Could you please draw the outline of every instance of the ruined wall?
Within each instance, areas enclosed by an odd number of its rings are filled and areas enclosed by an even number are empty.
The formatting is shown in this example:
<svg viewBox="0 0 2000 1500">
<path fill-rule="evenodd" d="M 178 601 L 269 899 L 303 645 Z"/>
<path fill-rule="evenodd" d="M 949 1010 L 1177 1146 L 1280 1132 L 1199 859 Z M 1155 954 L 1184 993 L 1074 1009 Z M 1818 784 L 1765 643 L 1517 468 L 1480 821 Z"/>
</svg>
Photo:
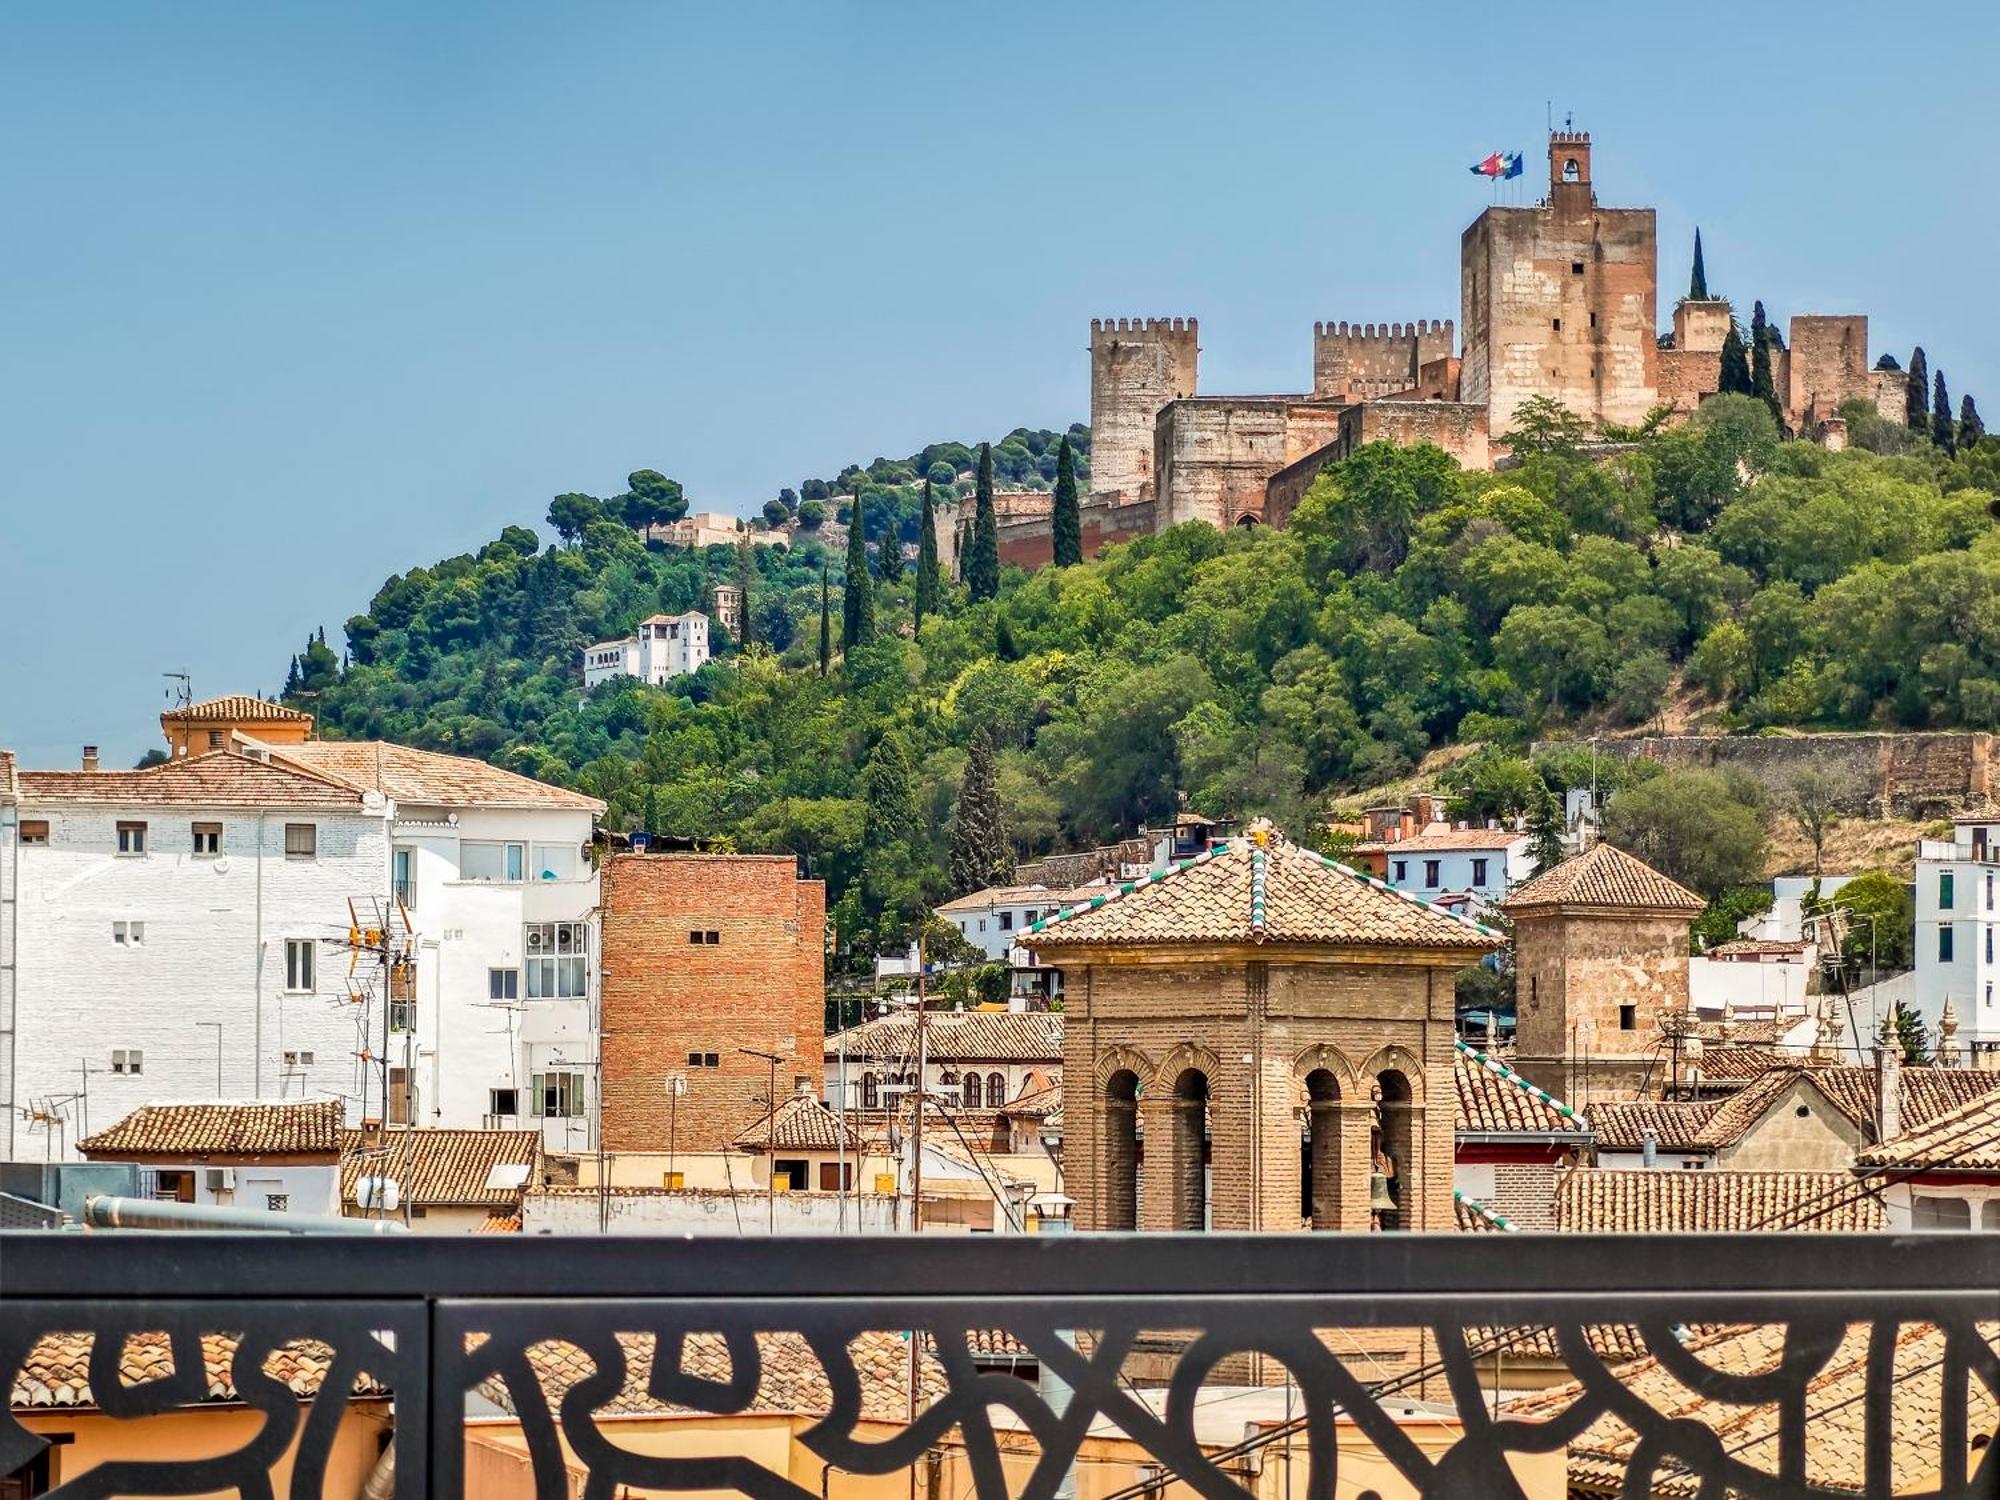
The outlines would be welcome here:
<svg viewBox="0 0 2000 1500">
<path fill-rule="evenodd" d="M 1096 557 L 1106 546 L 1153 533 L 1156 504 L 1151 500 L 1114 505 L 1107 496 L 1093 496 L 1079 503 L 1079 526 L 1083 555 L 1087 559 Z M 998 519 L 999 556 L 1003 565 L 1019 566 L 1030 571 L 1053 563 L 1053 505 L 1043 511 Z"/>
<path fill-rule="evenodd" d="M 1906 371 L 1898 370 L 1870 370 L 1865 398 L 1872 400 L 1880 417 L 1902 424 L 1907 416 L 1908 375 Z"/>
<path fill-rule="evenodd" d="M 1588 137 L 1557 134 L 1552 141 L 1550 202 L 1531 208 L 1491 207 L 1463 233 L 1461 251 L 1461 324 L 1464 340 L 1461 400 L 1489 405 L 1492 433 L 1509 431 L 1519 404 L 1533 396 L 1549 396 L 1590 421 L 1637 425 L 1658 401 L 1656 222 L 1652 209 L 1599 208 L 1589 182 Z M 1559 180 L 1570 162 L 1579 163 L 1580 179 Z"/>
<path fill-rule="evenodd" d="M 1865 315 L 1811 316 L 1792 317 L 1789 327 L 1789 354 L 1784 391 L 1788 425 L 1801 428 L 1812 415 L 1836 412 L 1840 403 L 1852 399 L 1868 399 L 1872 395 L 1868 355 L 1868 321 Z"/>
<path fill-rule="evenodd" d="M 1783 795 L 1798 772 L 1812 770 L 1832 778 L 1844 812 L 1860 815 L 1923 818 L 1945 815 L 1984 803 L 1992 793 L 1990 733 L 1922 732 L 1899 734 L 1862 733 L 1773 736 L 1673 736 L 1601 741 L 1601 752 L 1621 756 L 1641 755 L 1673 767 L 1733 770 L 1748 774 L 1775 794 Z"/>
<path fill-rule="evenodd" d="M 1409 389 L 1417 384 L 1423 365 L 1452 356 L 1454 348 L 1454 326 L 1451 320 L 1420 320 L 1410 323 L 1314 323 L 1314 396 L 1321 400 L 1356 401 Z"/>
<path fill-rule="evenodd" d="M 1720 352 L 1674 350 L 1659 350 L 1658 357 L 1659 400 L 1684 415 L 1693 413 L 1703 399 L 1720 389 Z"/>
<path fill-rule="evenodd" d="M 1694 300 L 1684 298 L 1675 308 L 1673 316 L 1675 347 L 1678 351 L 1720 354 L 1733 320 L 1733 306 L 1725 299 Z"/>
<path fill-rule="evenodd" d="M 1403 447 L 1429 443 L 1449 453 L 1464 469 L 1482 471 L 1492 468 L 1486 408 L 1459 402 L 1386 400 L 1369 402 L 1342 408 L 1338 432 L 1333 441 L 1278 471 L 1266 481 L 1263 509 L 1264 524 L 1286 526 L 1303 497 L 1325 466 L 1344 460 L 1366 442 L 1387 441 Z"/>
<path fill-rule="evenodd" d="M 1341 405 L 1300 396 L 1205 397 L 1173 402 L 1161 411 L 1156 425 L 1154 467 L 1159 498 L 1154 521 L 1159 529 L 1190 520 L 1204 520 L 1219 528 L 1264 518 L 1266 482 L 1273 473 L 1331 442 L 1339 431 Z"/>
<path fill-rule="evenodd" d="M 1195 395 L 1198 357 L 1197 322 L 1194 318 L 1153 318 L 1091 320 L 1091 493 L 1112 494 L 1132 502 L 1152 494 L 1155 417 L 1166 403 Z"/>
</svg>

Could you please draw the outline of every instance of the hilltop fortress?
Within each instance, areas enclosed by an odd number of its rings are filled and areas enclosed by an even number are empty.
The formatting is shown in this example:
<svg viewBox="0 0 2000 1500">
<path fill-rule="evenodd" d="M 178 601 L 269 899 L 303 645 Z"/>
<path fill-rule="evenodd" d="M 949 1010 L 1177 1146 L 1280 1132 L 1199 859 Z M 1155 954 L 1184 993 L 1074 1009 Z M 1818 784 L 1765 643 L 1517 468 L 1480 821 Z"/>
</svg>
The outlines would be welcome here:
<svg viewBox="0 0 2000 1500">
<path fill-rule="evenodd" d="M 1595 425 L 1636 426 L 1662 403 L 1685 415 L 1720 387 L 1721 349 L 1735 313 L 1727 300 L 1683 300 L 1671 311 L 1672 334 L 1659 332 L 1656 215 L 1652 208 L 1604 208 L 1594 192 L 1589 134 L 1559 130 L 1548 137 L 1548 195 L 1534 206 L 1488 206 L 1461 235 L 1460 321 L 1320 322 L 1312 326 L 1312 389 L 1291 395 L 1216 395 L 1200 391 L 1198 323 L 1193 316 L 1091 320 L 1091 492 L 1081 507 L 1085 551 L 1194 519 L 1218 526 L 1283 525 L 1320 470 L 1370 441 L 1435 444 L 1469 469 L 1491 469 L 1522 402 L 1548 396 Z M 1793 317 L 1786 348 L 1772 348 L 1776 384 L 1790 429 L 1836 447 L 1845 443 L 1840 403 L 1865 398 L 1894 420 L 1902 420 L 1906 376 L 1870 368 L 1865 314 Z M 1002 560 L 1033 568 L 1049 561 L 1051 496 L 1009 495 L 999 519 Z"/>
</svg>

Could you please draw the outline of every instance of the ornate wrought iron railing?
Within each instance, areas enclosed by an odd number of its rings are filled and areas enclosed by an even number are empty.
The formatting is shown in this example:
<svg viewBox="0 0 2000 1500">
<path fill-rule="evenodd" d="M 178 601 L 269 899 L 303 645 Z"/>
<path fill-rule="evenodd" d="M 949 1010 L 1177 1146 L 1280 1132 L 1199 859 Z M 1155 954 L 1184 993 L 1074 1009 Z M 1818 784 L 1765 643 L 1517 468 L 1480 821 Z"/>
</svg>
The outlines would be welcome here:
<svg viewBox="0 0 2000 1500">
<path fill-rule="evenodd" d="M 261 1411 L 265 1423 L 229 1454 L 131 1458 L 89 1473 L 83 1433 L 55 1452 L 56 1494 L 276 1493 L 270 1474 L 296 1439 L 289 1495 L 316 1495 L 358 1379 L 392 1391 L 396 1494 L 461 1497 L 482 1411 L 519 1424 L 524 1478 L 542 1496 L 731 1487 L 768 1500 L 883 1495 L 859 1479 L 929 1465 L 926 1493 L 994 1500 L 1182 1494 L 1214 1500 L 1330 1500 L 1390 1472 L 1424 1495 L 1992 1495 L 1999 1492 L 2000 1236 L 1084 1236 L 742 1241 L 485 1237 L 344 1241 L 208 1234 L 0 1234 L 0 1358 L 14 1395 L 0 1438 L 0 1475 L 50 1471 L 44 1433 L 55 1424 L 138 1422 L 180 1408 L 225 1400 Z M 818 1490 L 742 1454 L 638 1444 L 607 1411 L 793 1412 Z M 173 1373 L 135 1386 L 121 1363 L 131 1335 L 171 1348 Z M 81 1404 L 47 1405 L 47 1382 L 64 1357 L 88 1366 Z M 1528 1373 L 1578 1384 L 1516 1401 L 1505 1394 Z M 1284 1390 L 1237 1393 L 1225 1439 L 1206 1404 L 1252 1383 Z M 315 1378 L 289 1382 L 274 1356 L 311 1349 Z"/>
</svg>

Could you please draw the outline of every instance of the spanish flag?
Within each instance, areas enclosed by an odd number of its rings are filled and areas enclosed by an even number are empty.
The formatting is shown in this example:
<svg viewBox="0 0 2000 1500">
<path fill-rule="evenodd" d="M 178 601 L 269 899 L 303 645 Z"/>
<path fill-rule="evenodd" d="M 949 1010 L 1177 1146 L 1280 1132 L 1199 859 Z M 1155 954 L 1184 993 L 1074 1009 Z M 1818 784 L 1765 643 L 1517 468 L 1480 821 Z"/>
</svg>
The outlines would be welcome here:
<svg viewBox="0 0 2000 1500">
<path fill-rule="evenodd" d="M 1523 170 L 1522 154 L 1518 152 L 1495 152 L 1470 168 L 1471 173 L 1499 180 L 1510 179 L 1521 175 Z"/>
</svg>

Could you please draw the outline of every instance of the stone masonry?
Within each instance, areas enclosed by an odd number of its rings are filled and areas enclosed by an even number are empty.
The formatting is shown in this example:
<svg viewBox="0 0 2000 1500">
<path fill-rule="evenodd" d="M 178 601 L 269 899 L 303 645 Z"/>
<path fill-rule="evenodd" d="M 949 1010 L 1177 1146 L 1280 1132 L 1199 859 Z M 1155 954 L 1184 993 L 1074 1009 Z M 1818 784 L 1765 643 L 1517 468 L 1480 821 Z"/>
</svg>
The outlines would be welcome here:
<svg viewBox="0 0 2000 1500">
<path fill-rule="evenodd" d="M 1091 320 L 1091 469 L 1093 498 L 1107 497 L 1107 503 L 1127 504 L 1152 498 L 1155 418 L 1166 403 L 1195 395 L 1199 349 L 1197 324 L 1194 318 L 1111 318 Z"/>
<path fill-rule="evenodd" d="M 824 1074 L 824 884 L 799 878 L 793 856 L 649 854 L 612 856 L 603 869 L 602 980 L 603 1133 L 607 1150 L 666 1151 L 671 1146 L 692 1151 L 720 1151 L 769 1111 L 770 1064 L 742 1049 L 780 1054 L 777 1081 L 779 1103 L 803 1085 L 818 1094 Z M 686 1079 L 685 1093 L 674 1101 L 668 1082 L 677 1075 Z"/>
</svg>

